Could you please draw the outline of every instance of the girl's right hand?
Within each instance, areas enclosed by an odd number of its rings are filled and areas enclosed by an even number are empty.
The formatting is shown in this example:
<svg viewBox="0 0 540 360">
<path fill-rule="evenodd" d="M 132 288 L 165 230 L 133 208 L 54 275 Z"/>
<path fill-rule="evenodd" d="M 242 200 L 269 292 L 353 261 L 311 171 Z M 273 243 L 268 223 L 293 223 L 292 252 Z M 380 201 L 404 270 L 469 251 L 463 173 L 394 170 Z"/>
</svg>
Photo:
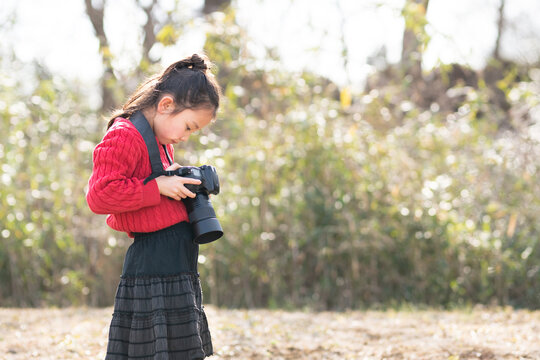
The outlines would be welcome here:
<svg viewBox="0 0 540 360">
<path fill-rule="evenodd" d="M 176 200 L 181 200 L 187 197 L 194 198 L 196 194 L 188 190 L 183 184 L 195 184 L 197 185 L 201 183 L 201 181 L 197 179 L 188 178 L 177 176 L 168 176 L 162 175 L 155 179 L 157 183 L 159 190 L 160 194 L 164 195 Z"/>
</svg>

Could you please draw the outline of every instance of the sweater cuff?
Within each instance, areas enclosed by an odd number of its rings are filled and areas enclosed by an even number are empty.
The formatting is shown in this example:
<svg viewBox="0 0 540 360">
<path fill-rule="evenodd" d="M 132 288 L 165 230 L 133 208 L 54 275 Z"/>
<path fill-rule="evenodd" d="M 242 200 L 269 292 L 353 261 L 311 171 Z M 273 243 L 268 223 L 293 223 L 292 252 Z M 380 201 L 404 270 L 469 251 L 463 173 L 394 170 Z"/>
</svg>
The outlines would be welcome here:
<svg viewBox="0 0 540 360">
<path fill-rule="evenodd" d="M 154 179 L 143 185 L 142 200 L 142 207 L 152 206 L 157 205 L 159 204 L 161 199 L 158 186 L 157 187 L 157 183 L 155 179 Z"/>
</svg>

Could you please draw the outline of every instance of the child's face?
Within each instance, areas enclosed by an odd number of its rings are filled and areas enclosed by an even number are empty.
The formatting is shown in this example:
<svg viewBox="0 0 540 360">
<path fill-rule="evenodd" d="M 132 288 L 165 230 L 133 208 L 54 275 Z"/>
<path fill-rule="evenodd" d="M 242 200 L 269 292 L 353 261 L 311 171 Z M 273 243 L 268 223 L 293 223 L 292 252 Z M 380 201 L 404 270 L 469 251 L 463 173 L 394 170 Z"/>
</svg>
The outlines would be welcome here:
<svg viewBox="0 0 540 360">
<path fill-rule="evenodd" d="M 182 141 L 187 141 L 190 135 L 194 132 L 207 126 L 213 118 L 213 110 L 207 109 L 199 109 L 195 110 L 187 109 L 175 114 L 160 113 L 154 118 L 154 132 L 161 144 L 175 144 Z"/>
</svg>

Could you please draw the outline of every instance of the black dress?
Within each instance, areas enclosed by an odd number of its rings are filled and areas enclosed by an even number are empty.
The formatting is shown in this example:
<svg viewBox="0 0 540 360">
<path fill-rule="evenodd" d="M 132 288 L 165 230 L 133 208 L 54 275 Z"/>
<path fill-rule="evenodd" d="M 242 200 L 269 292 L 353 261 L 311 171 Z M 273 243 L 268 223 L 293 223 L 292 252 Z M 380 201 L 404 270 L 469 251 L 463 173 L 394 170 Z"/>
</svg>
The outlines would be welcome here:
<svg viewBox="0 0 540 360">
<path fill-rule="evenodd" d="M 136 233 L 134 242 L 127 251 L 120 283 L 116 294 L 113 317 L 110 327 L 106 360 L 144 359 L 161 360 L 186 359 L 202 359 L 213 354 L 212 343 L 206 316 L 202 304 L 202 293 L 197 268 L 199 245 L 192 242 L 193 235 L 190 224 L 186 222 L 181 222 L 168 228 L 150 233 Z"/>
</svg>

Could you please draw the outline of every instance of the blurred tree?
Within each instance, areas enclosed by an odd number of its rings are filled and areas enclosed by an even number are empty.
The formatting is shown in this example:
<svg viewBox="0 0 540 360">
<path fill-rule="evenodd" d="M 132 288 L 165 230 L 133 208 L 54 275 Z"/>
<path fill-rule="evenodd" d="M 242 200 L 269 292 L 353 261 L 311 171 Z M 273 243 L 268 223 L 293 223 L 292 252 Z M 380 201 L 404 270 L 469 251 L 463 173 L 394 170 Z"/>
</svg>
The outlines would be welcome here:
<svg viewBox="0 0 540 360">
<path fill-rule="evenodd" d="M 204 3 L 203 10 L 203 14 L 209 14 L 216 11 L 221 11 L 226 10 L 226 8 L 230 6 L 231 2 L 231 0 L 205 0 Z"/>
<path fill-rule="evenodd" d="M 148 72 L 151 66 L 159 62 L 159 57 L 151 56 L 151 50 L 157 42 L 167 46 L 176 44 L 179 35 L 178 26 L 174 16 L 178 11 L 179 0 L 175 0 L 173 10 L 165 11 L 161 8 L 159 0 L 134 0 L 135 5 L 145 14 L 146 21 L 142 26 L 141 56 L 135 79 L 130 79 L 137 84 Z M 123 84 L 119 84 L 113 64 L 114 55 L 111 51 L 108 37 L 104 26 L 104 22 L 107 0 L 99 1 L 85 0 L 86 13 L 92 25 L 99 42 L 99 51 L 101 55 L 104 69 L 101 81 L 102 100 L 101 113 L 107 113 L 119 105 L 119 101 L 123 96 L 122 92 Z M 230 0 L 205 0 L 202 10 L 204 15 L 223 10 L 230 5 Z"/>
<path fill-rule="evenodd" d="M 144 5 L 144 2 L 140 0 L 137 0 L 137 3 L 144 12 L 146 16 L 146 22 L 143 26 L 143 31 L 144 35 L 142 47 L 142 56 L 141 63 L 145 64 L 145 68 L 150 64 L 155 63 L 160 59 L 151 59 L 149 55 L 150 51 L 156 42 L 156 30 L 159 31 L 157 21 L 154 14 L 153 10 L 157 5 L 157 0 L 152 0 L 148 5 Z M 166 23 L 170 23 L 170 18 L 166 20 Z M 161 28 L 165 27 L 161 24 Z"/>
<path fill-rule="evenodd" d="M 500 52 L 501 42 L 505 27 L 505 19 L 504 12 L 506 1 L 507 0 L 500 0 L 500 4 L 498 10 L 497 33 L 497 35 L 493 52 L 493 58 L 497 60 L 501 60 L 501 56 Z"/>
<path fill-rule="evenodd" d="M 405 22 L 405 26 L 402 43 L 401 66 L 403 73 L 412 77 L 412 82 L 415 83 L 420 81 L 422 77 L 422 55 L 429 40 L 429 37 L 425 31 L 425 27 L 427 23 L 426 16 L 429 4 L 429 0 L 406 0 L 402 12 Z"/>
<path fill-rule="evenodd" d="M 535 290 L 522 297 L 514 297 L 521 285 L 511 285 L 511 280 L 529 274 L 521 280 L 536 289 L 540 268 L 533 265 L 540 243 L 534 239 L 539 230 L 536 223 L 518 219 L 533 215 L 540 205 L 538 201 L 528 202 L 528 210 L 514 208 L 516 198 L 525 199 L 540 189 L 530 177 L 538 163 L 534 156 L 523 159 L 525 148 L 536 154 L 540 149 L 537 142 L 528 135 L 503 133 L 490 119 L 499 109 L 490 101 L 489 88 L 478 86 L 478 73 L 457 65 L 435 70 L 441 86 L 436 92 L 451 97 L 451 107 L 429 102 L 425 108 L 409 101 L 410 83 L 387 83 L 360 95 L 352 105 L 333 96 L 336 86 L 310 73 L 290 73 L 278 67 L 279 61 L 270 50 L 265 58 L 272 65 L 260 70 L 244 50 L 250 40 L 229 13 L 207 36 L 206 51 L 217 63 L 226 98 L 220 119 L 203 138 L 184 154 L 192 163 L 214 161 L 219 164 L 223 183 L 222 192 L 214 201 L 226 233 L 224 240 L 201 252 L 208 258 L 201 270 L 208 281 L 204 290 L 214 304 L 232 306 L 311 306 L 319 308 L 342 308 L 409 302 L 448 306 L 473 302 L 511 304 L 532 307 L 540 306 Z M 517 182 L 527 191 L 506 193 Z M 506 91 L 514 91 L 524 85 L 505 83 Z M 516 239 L 517 222 L 523 237 Z M 211 160 L 208 153 L 220 154 Z"/>
<path fill-rule="evenodd" d="M 102 97 L 101 112 L 104 113 L 109 111 L 117 106 L 117 100 L 114 95 L 117 80 L 115 76 L 112 61 L 113 57 L 110 48 L 109 42 L 104 25 L 104 17 L 106 2 L 106 0 L 104 0 L 100 3 L 96 1 L 89 0 L 85 0 L 85 8 L 99 42 L 99 52 L 101 56 L 103 65 L 103 74 L 101 78 L 101 89 Z"/>
</svg>

